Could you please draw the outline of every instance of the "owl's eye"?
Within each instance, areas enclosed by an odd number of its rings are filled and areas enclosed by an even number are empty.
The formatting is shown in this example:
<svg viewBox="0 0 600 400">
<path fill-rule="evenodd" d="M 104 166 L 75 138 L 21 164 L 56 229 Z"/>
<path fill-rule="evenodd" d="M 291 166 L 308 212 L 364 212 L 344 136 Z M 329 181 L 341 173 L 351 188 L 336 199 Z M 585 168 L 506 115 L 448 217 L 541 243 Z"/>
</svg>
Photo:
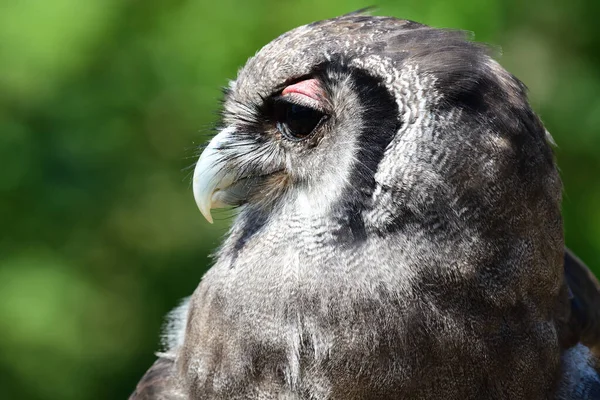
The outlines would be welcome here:
<svg viewBox="0 0 600 400">
<path fill-rule="evenodd" d="M 299 141 L 308 137 L 319 125 L 325 119 L 326 115 L 322 112 L 313 108 L 297 104 L 284 100 L 276 101 L 274 117 L 277 128 L 285 138 L 295 141 Z"/>
</svg>

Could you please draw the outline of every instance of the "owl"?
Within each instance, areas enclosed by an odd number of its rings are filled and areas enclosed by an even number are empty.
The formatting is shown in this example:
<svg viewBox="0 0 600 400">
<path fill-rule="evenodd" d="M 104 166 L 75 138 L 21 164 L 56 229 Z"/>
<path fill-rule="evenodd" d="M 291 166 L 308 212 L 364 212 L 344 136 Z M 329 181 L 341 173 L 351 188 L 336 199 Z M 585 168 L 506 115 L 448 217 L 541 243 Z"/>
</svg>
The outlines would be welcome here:
<svg viewBox="0 0 600 400">
<path fill-rule="evenodd" d="M 528 103 L 525 86 L 490 57 L 485 46 L 469 41 L 463 32 L 433 28 L 411 21 L 355 13 L 299 27 L 278 37 L 252 57 L 226 89 L 220 126 L 196 164 L 193 181 L 194 196 L 201 213 L 212 223 L 211 209 L 231 205 L 239 210 L 212 266 L 193 294 L 172 316 L 169 345 L 139 383 L 131 399 L 229 399 L 350 400 L 359 399 L 446 399 L 569 400 L 600 399 L 600 381 L 596 356 L 600 340 L 598 283 L 582 262 L 564 248 L 561 208 L 562 185 L 552 152 L 552 139 Z"/>
</svg>

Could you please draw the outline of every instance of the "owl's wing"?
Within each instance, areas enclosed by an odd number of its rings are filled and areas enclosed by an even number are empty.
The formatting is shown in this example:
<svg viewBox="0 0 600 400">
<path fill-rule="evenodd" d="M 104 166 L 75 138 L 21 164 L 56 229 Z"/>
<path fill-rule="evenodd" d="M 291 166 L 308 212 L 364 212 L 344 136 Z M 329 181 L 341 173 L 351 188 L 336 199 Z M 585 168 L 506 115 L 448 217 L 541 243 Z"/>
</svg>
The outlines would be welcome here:
<svg viewBox="0 0 600 400">
<path fill-rule="evenodd" d="M 570 315 L 563 326 L 569 337 L 578 343 L 574 346 L 565 349 L 562 355 L 562 379 L 556 398 L 562 400 L 596 400 L 600 399 L 600 347 L 600 285 L 597 279 L 584 263 L 569 250 L 565 248 L 564 259 L 564 274 L 569 289 L 570 305 Z"/>
<path fill-rule="evenodd" d="M 148 370 L 138 383 L 134 392 L 129 398 L 129 400 L 186 400 L 187 398 L 178 387 L 177 380 L 174 373 L 174 360 L 166 358 L 158 358 L 155 362 Z"/>
<path fill-rule="evenodd" d="M 597 279 L 587 266 L 569 250 L 565 248 L 564 263 L 564 270 L 566 281 L 571 293 L 571 315 L 570 324 L 575 325 L 580 334 L 580 342 L 591 349 L 595 355 L 600 356 L 600 284 Z"/>
</svg>

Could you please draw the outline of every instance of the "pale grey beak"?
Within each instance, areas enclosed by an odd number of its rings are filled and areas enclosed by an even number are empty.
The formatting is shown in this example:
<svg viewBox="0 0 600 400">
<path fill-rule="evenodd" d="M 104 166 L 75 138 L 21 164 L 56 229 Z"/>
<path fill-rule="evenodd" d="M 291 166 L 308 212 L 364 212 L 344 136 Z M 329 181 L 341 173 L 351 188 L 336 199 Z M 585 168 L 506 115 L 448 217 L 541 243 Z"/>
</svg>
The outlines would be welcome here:
<svg viewBox="0 0 600 400">
<path fill-rule="evenodd" d="M 198 207 L 203 215 L 209 223 L 214 223 L 211 214 L 211 209 L 224 207 L 228 205 L 224 200 L 224 195 L 223 191 L 233 184 L 235 180 L 235 173 L 227 168 L 226 161 L 223 152 L 224 147 L 233 141 L 232 135 L 235 131 L 234 127 L 223 130 L 214 137 L 201 155 L 195 167 L 193 179 L 193 193 Z"/>
</svg>

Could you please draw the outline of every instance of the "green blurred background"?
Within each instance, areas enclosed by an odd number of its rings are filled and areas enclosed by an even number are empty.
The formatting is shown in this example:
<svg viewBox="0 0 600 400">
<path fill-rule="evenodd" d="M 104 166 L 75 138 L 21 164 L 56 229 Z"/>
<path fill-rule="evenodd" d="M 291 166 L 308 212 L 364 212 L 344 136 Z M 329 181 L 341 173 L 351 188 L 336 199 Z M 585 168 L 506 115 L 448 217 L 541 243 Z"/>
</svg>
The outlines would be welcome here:
<svg viewBox="0 0 600 400">
<path fill-rule="evenodd" d="M 194 203 L 189 180 L 198 146 L 205 141 L 216 118 L 220 88 L 257 49 L 291 27 L 365 7 L 365 1 L 258 1 L 24 0 L 0 0 L 0 341 L 0 395 L 1 399 L 125 399 L 153 360 L 164 314 L 194 289 L 210 262 L 208 255 L 225 232 L 228 221 L 224 213 L 213 227 L 203 220 Z M 405 0 L 400 2 L 380 1 L 378 15 L 388 14 L 433 25 L 474 31 L 477 39 L 503 48 L 501 63 L 530 86 L 531 100 L 558 144 L 556 153 L 565 183 L 564 211 L 567 243 L 596 271 L 600 271 L 600 31 L 599 27 L 600 3 L 596 0 L 543 1 Z"/>
</svg>

